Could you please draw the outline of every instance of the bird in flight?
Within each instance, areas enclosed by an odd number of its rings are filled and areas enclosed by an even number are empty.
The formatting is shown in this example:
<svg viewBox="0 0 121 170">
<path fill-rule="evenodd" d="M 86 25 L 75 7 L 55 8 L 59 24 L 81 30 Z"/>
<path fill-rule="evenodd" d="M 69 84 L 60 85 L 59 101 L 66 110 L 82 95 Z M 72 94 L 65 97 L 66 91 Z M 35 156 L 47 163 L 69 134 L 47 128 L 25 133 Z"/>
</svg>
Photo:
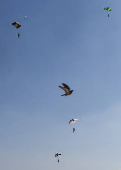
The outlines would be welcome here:
<svg viewBox="0 0 121 170">
<path fill-rule="evenodd" d="M 59 87 L 65 91 L 65 94 L 64 94 L 60 96 L 65 96 L 73 94 L 71 93 L 74 91 L 69 89 L 71 88 L 67 85 L 63 83 L 61 84 L 65 87 L 59 86 Z"/>
</svg>

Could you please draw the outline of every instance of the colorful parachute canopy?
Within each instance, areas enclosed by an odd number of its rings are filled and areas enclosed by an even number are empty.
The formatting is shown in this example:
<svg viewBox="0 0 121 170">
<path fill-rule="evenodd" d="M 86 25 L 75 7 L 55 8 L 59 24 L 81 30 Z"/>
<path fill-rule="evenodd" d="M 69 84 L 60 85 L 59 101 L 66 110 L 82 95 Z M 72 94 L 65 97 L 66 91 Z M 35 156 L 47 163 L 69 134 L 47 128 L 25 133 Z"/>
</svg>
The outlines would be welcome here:
<svg viewBox="0 0 121 170">
<path fill-rule="evenodd" d="M 57 153 L 56 152 L 55 157 L 57 157 L 62 154 Z"/>
<path fill-rule="evenodd" d="M 79 120 L 77 119 L 71 119 L 69 122 L 69 124 L 73 124 L 77 121 Z"/>
<path fill-rule="evenodd" d="M 113 10 L 109 7 L 105 7 L 104 10 L 111 11 Z"/>
<path fill-rule="evenodd" d="M 21 27 L 21 24 L 18 22 L 14 22 L 11 24 L 17 28 Z"/>
</svg>

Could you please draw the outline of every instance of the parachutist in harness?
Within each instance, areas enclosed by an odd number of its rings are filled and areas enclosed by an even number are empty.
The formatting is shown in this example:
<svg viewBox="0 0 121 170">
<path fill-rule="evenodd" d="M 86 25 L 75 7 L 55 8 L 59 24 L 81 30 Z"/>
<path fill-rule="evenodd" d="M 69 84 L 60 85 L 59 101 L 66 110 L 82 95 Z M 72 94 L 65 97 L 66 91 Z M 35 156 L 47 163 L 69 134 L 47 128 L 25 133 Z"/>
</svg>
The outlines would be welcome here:
<svg viewBox="0 0 121 170">
<path fill-rule="evenodd" d="M 57 161 L 59 164 L 59 157 L 61 154 L 60 153 L 56 153 L 55 156 L 56 157 L 58 158 Z"/>
<path fill-rule="evenodd" d="M 103 9 L 109 11 L 107 12 L 111 11 L 113 10 L 109 7 L 106 7 Z M 108 17 L 109 17 L 109 13 L 108 12 Z"/>
<path fill-rule="evenodd" d="M 73 124 L 77 121 L 79 120 L 77 119 L 71 119 L 69 122 L 69 124 Z M 73 128 L 73 134 L 75 132 L 75 128 Z"/>
<path fill-rule="evenodd" d="M 20 34 L 18 32 L 18 38 L 20 38 Z"/>
<path fill-rule="evenodd" d="M 12 25 L 17 29 L 19 29 L 21 26 L 22 25 L 18 22 L 13 22 Z M 20 36 L 19 31 L 18 33 L 18 39 Z"/>
</svg>

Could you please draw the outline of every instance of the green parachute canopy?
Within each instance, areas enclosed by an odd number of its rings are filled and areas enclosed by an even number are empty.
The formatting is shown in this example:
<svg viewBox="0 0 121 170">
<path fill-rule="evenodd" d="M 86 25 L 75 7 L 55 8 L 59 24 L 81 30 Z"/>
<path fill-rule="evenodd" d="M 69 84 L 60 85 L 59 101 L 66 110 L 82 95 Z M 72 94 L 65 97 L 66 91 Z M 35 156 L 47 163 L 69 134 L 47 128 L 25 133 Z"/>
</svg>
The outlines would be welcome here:
<svg viewBox="0 0 121 170">
<path fill-rule="evenodd" d="M 104 10 L 111 11 L 113 10 L 109 7 L 105 7 Z"/>
</svg>

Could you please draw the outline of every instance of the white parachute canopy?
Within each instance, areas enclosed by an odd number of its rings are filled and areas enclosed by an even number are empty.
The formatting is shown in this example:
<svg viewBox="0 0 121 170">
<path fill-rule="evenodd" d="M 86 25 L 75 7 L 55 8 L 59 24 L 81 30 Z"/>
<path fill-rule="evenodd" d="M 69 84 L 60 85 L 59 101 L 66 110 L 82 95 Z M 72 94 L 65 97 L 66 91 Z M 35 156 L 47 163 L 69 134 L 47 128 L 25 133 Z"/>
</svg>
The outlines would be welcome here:
<svg viewBox="0 0 121 170">
<path fill-rule="evenodd" d="M 71 119 L 69 122 L 69 124 L 73 124 L 77 121 L 79 120 L 77 119 Z"/>
</svg>

